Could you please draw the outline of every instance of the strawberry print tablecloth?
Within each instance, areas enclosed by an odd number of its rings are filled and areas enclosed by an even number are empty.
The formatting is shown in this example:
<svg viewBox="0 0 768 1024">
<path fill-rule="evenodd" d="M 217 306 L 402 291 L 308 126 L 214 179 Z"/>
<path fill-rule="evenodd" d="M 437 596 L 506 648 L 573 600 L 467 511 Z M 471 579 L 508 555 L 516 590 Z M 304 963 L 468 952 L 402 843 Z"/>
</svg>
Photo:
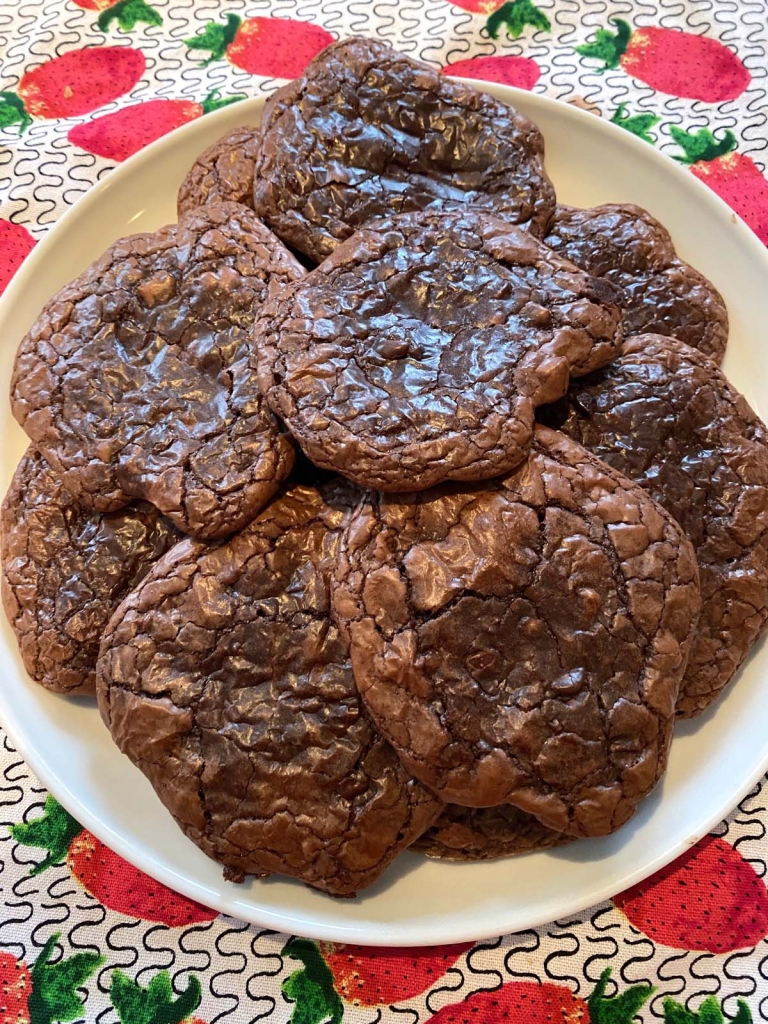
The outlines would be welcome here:
<svg viewBox="0 0 768 1024">
<path fill-rule="evenodd" d="M 538 929 L 469 944 L 403 951 L 336 947 L 254 928 L 191 903 L 123 863 L 48 796 L 0 731 L 0 1024 L 51 1024 L 61 1021 L 137 1024 L 291 1022 L 295 1024 L 367 1024 L 433 1021 L 437 1024 L 622 1024 L 633 1019 L 677 1024 L 743 1024 L 768 1018 L 768 784 L 757 787 L 719 828 L 659 875 L 614 900 Z M 0 291 L 58 215 L 119 162 L 161 135 L 231 101 L 273 90 L 277 80 L 297 76 L 315 53 L 334 38 L 367 33 L 463 76 L 501 81 L 586 107 L 672 155 L 721 195 L 768 245 L 768 0 L 355 0 L 0 0 Z"/>
</svg>

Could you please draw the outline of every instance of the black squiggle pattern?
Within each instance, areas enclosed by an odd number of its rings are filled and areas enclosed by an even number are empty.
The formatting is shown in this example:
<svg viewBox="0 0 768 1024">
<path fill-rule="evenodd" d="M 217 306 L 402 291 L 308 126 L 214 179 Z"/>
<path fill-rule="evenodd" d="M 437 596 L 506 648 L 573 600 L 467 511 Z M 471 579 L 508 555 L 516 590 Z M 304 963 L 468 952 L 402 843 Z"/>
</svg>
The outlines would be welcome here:
<svg viewBox="0 0 768 1024">
<path fill-rule="evenodd" d="M 539 954 L 541 949 L 541 939 L 537 931 L 531 930 L 510 937 L 510 947 L 504 957 L 503 965 L 507 974 L 515 980 L 537 980 L 539 974 L 531 971 L 530 966 L 539 962 L 543 959 Z"/>
<path fill-rule="evenodd" d="M 653 985 L 653 976 L 651 972 L 645 970 L 645 966 L 653 961 L 656 952 L 653 942 L 646 938 L 634 939 L 625 937 L 623 944 L 620 972 L 621 979 L 628 985 L 640 984 Z"/>
<path fill-rule="evenodd" d="M 454 1002 L 463 997 L 466 984 L 466 977 L 460 966 L 456 965 L 449 969 L 439 983 L 426 996 L 426 1006 L 430 1013 L 435 1013 L 443 1005 Z M 462 996 L 454 996 L 453 993 L 462 993 Z M 450 998 L 446 998 L 446 994 L 451 994 Z"/>
<path fill-rule="evenodd" d="M 561 932 L 549 930 L 546 935 L 551 944 L 558 943 L 559 948 L 553 949 L 544 958 L 544 970 L 547 977 L 579 993 L 581 986 L 579 976 L 571 971 L 575 965 L 573 957 L 580 947 L 579 939 L 575 933 L 568 931 Z M 588 956 L 584 966 L 584 972 L 590 959 Z"/>
<path fill-rule="evenodd" d="M 418 1012 L 413 1008 L 393 1006 L 389 1008 L 389 1012 L 396 1015 L 401 1024 L 417 1024 L 419 1017 Z M 383 1015 L 381 1010 L 378 1010 L 375 1020 L 379 1020 Z"/>
</svg>

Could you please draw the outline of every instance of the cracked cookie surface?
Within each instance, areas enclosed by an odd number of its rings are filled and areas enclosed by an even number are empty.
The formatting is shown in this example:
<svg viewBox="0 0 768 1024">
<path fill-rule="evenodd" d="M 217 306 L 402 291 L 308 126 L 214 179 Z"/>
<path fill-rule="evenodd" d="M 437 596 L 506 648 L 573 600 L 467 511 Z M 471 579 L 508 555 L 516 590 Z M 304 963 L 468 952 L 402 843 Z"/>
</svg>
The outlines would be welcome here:
<svg viewBox="0 0 768 1024">
<path fill-rule="evenodd" d="M 285 873 L 334 895 L 351 895 L 374 881 L 390 861 L 433 823 L 442 805 L 404 770 L 390 746 L 377 736 L 361 710 L 346 645 L 329 616 L 328 578 L 352 495 L 333 480 L 321 490 L 297 486 L 277 497 L 242 533 L 214 547 L 187 539 L 175 548 L 118 610 L 104 639 L 99 665 L 98 697 L 102 715 L 119 747 L 146 774 L 183 831 L 232 876 Z"/>
<path fill-rule="evenodd" d="M 514 856 L 560 846 L 572 841 L 573 837 L 549 829 L 534 817 L 507 803 L 497 807 L 485 808 L 471 808 L 454 805 L 447 806 L 436 823 L 411 848 L 416 852 L 420 852 L 431 858 L 460 861 L 475 861 Z"/>
<path fill-rule="evenodd" d="M 178 194 L 178 212 L 180 217 L 201 206 L 231 201 L 253 208 L 253 186 L 254 166 L 260 144 L 260 133 L 258 127 L 242 127 L 231 131 L 206 150 L 196 161 L 183 181 Z"/>
<path fill-rule="evenodd" d="M 688 718 L 706 709 L 720 694 L 768 623 L 768 430 L 715 364 L 701 353 L 672 338 L 641 336 L 627 340 L 621 356 L 607 369 L 573 385 L 567 399 L 546 413 L 551 422 L 600 458 L 643 486 L 680 524 L 696 550 L 701 577 L 702 611 L 678 702 L 678 714 Z"/>
<path fill-rule="evenodd" d="M 48 303 L 17 352 L 11 387 L 13 414 L 77 501 L 100 512 L 114 510 L 137 498 L 151 502 L 184 532 L 208 538 L 228 534 L 248 522 L 278 488 L 293 462 L 293 447 L 260 396 L 249 358 L 250 335 L 255 311 L 271 291 L 302 277 L 303 269 L 249 209 L 232 203 L 197 210 L 158 232 L 124 238 Z"/>
<path fill-rule="evenodd" d="M 150 503 L 136 502 L 112 513 L 99 513 L 82 509 L 62 485 L 57 475 L 31 447 L 21 460 L 2 504 L 2 600 L 29 675 L 48 689 L 63 693 L 93 693 L 100 638 L 114 609 L 158 560 L 182 535 Z"/>
<path fill-rule="evenodd" d="M 317 465 L 339 472 L 364 487 L 396 492 L 424 488 L 445 480 L 479 480 L 503 473 L 524 459 L 532 437 L 535 407 L 565 393 L 569 375 L 581 375 L 608 362 L 621 344 L 620 311 L 612 303 L 613 289 L 562 260 L 528 233 L 479 211 L 427 211 L 395 217 L 364 227 L 306 277 L 265 304 L 254 328 L 260 386 L 274 412 L 286 422 L 302 449 Z"/>
<path fill-rule="evenodd" d="M 545 240 L 555 251 L 589 273 L 606 279 L 619 288 L 623 297 L 625 336 L 648 333 L 675 337 L 720 362 L 725 352 L 728 338 L 728 313 L 721 295 L 703 275 L 678 257 L 667 229 L 643 208 L 630 204 L 607 204 L 585 210 L 558 205 L 555 218 Z"/>
<path fill-rule="evenodd" d="M 393 744 L 405 766 L 447 802 L 482 808 L 510 802 L 554 830 L 582 836 L 606 834 L 624 824 L 664 771 L 673 728 L 675 704 L 700 606 L 696 559 L 678 524 L 640 488 L 563 435 L 538 426 L 531 455 L 514 473 L 471 490 L 455 486 L 403 497 L 373 495 L 358 507 L 346 528 L 333 583 L 333 611 L 350 644 L 354 674 L 364 703 L 380 733 Z"/>
<path fill-rule="evenodd" d="M 543 167 L 544 141 L 537 127 L 513 108 L 472 87 L 448 80 L 438 69 L 398 53 L 382 42 L 354 37 L 329 46 L 309 66 L 303 77 L 279 90 L 267 102 L 262 123 L 262 145 L 255 173 L 254 207 L 283 240 L 319 263 L 364 223 L 374 218 L 423 209 L 432 204 L 472 204 L 543 236 L 555 207 L 554 191 Z"/>
</svg>

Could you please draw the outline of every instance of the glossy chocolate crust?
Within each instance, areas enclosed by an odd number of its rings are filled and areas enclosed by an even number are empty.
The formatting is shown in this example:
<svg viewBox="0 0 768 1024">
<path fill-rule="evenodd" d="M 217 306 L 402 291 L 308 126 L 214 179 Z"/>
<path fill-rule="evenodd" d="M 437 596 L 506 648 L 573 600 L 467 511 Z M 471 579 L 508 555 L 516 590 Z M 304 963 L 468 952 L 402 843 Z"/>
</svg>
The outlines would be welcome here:
<svg viewBox="0 0 768 1024">
<path fill-rule="evenodd" d="M 720 362 L 724 355 L 728 338 L 728 313 L 721 295 L 703 275 L 678 258 L 668 230 L 641 207 L 629 204 L 607 204 L 585 210 L 559 205 L 545 242 L 557 252 L 589 273 L 606 279 L 620 288 L 623 295 L 625 336 L 648 332 L 675 337 Z"/>
<path fill-rule="evenodd" d="M 554 830 L 584 836 L 605 834 L 622 826 L 665 769 L 677 696 L 699 610 L 698 574 L 693 550 L 675 521 L 641 489 L 561 434 L 539 427 L 529 459 L 511 475 L 476 489 L 448 488 L 404 497 L 374 496 L 359 506 L 346 529 L 334 581 L 334 613 L 350 643 L 354 673 L 364 703 L 379 731 L 394 745 L 406 767 L 447 802 L 479 807 L 511 802 Z"/>
<path fill-rule="evenodd" d="M 544 142 L 537 127 L 513 108 L 470 86 L 448 80 L 437 68 L 401 55 L 382 42 L 353 37 L 330 46 L 311 62 L 303 77 L 287 85 L 267 101 L 262 122 L 263 138 L 255 175 L 254 208 L 282 239 L 319 263 L 364 223 L 374 218 L 423 209 L 431 204 L 472 204 L 542 236 L 550 224 L 556 196 L 543 167 Z"/>
<path fill-rule="evenodd" d="M 110 514 L 82 510 L 39 454 L 30 448 L 21 460 L 2 504 L 2 597 L 6 615 L 16 635 L 23 661 L 30 676 L 48 689 L 62 693 L 94 693 L 95 670 L 101 636 L 114 609 L 181 535 L 152 505 L 138 501 Z"/>
<path fill-rule="evenodd" d="M 373 882 L 395 856 L 434 823 L 442 805 L 407 774 L 390 747 L 376 735 L 361 709 L 345 644 L 329 617 L 328 574 L 338 552 L 340 529 L 348 512 L 347 495 L 333 482 L 323 492 L 301 485 L 278 497 L 241 533 L 215 548 L 188 540 L 177 546 L 115 613 L 101 648 L 98 690 L 100 711 L 120 748 L 147 776 L 183 831 L 232 876 L 285 873 L 333 895 L 351 895 Z"/>
<path fill-rule="evenodd" d="M 248 208 L 230 203 L 198 210 L 182 218 L 179 225 L 122 240 L 49 302 L 18 349 L 11 388 L 14 415 L 76 500 L 95 511 L 112 511 L 139 497 L 152 503 L 183 531 L 206 539 L 227 534 L 246 524 L 275 492 L 293 464 L 293 447 L 261 398 L 248 354 L 253 317 L 270 290 L 279 289 L 305 272 Z"/>
<path fill-rule="evenodd" d="M 620 311 L 611 301 L 615 290 L 564 261 L 526 232 L 477 210 L 431 211 L 374 222 L 343 244 L 314 271 L 266 304 L 254 328 L 260 385 L 273 411 L 287 423 L 304 452 L 318 465 L 342 473 L 360 485 L 387 491 L 407 491 L 431 486 L 443 480 L 480 480 L 505 472 L 524 459 L 531 441 L 535 407 L 565 393 L 569 375 L 580 375 L 609 362 L 621 344 Z"/>
<path fill-rule="evenodd" d="M 447 806 L 436 823 L 411 848 L 431 858 L 459 861 L 475 861 L 514 856 L 560 846 L 573 841 L 573 837 L 547 828 L 536 818 L 506 803 L 497 807 L 485 808 L 471 808 L 454 805 Z"/>
<path fill-rule="evenodd" d="M 200 156 L 189 171 L 180 188 L 178 196 L 178 212 L 180 216 L 202 206 L 231 201 L 253 208 L 253 185 L 254 167 L 260 144 L 260 133 L 257 127 L 236 128 L 220 139 Z"/>
<path fill-rule="evenodd" d="M 656 336 L 638 336 L 627 341 L 622 356 L 604 371 L 574 385 L 567 400 L 547 414 L 554 424 L 603 460 L 636 481 L 680 523 L 696 551 L 701 576 L 702 612 L 678 702 L 678 715 L 689 718 L 708 708 L 733 676 L 768 621 L 768 430 L 710 359 L 678 341 Z"/>
</svg>

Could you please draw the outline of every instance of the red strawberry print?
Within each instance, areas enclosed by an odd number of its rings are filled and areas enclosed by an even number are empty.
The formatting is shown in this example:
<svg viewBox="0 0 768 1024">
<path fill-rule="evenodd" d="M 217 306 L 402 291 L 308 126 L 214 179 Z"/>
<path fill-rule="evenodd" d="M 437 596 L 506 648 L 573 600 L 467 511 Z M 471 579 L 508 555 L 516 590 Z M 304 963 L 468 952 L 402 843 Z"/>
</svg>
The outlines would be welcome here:
<svg viewBox="0 0 768 1024">
<path fill-rule="evenodd" d="M 16 1024 L 30 1024 L 30 1020 L 28 1004 L 32 986 L 30 970 L 26 964 L 9 953 L 0 952 L 0 1021 Z"/>
<path fill-rule="evenodd" d="M 309 62 L 322 50 L 334 41 L 334 37 L 322 27 L 313 23 L 279 18 L 257 17 L 243 21 L 238 15 L 228 14 L 225 25 L 211 21 L 200 34 L 184 41 L 189 49 L 211 52 L 203 66 L 226 57 L 231 64 L 251 74 L 263 76 L 291 79 L 301 75 Z"/>
<path fill-rule="evenodd" d="M 674 29 L 647 27 L 633 30 L 628 23 L 618 18 L 610 18 L 617 30 L 615 34 L 599 28 L 593 42 L 575 48 L 579 54 L 603 61 L 602 71 L 619 67 L 657 91 L 678 97 L 718 103 L 739 97 L 750 83 L 751 75 L 737 55 L 717 39 Z"/>
<path fill-rule="evenodd" d="M 36 244 L 35 240 L 25 228 L 8 220 L 0 219 L 0 295 L 4 291 L 13 276 L 21 264 Z"/>
<path fill-rule="evenodd" d="M 282 950 L 283 956 L 299 961 L 303 966 L 284 981 L 282 991 L 286 1000 L 295 1004 L 291 1019 L 292 1024 L 306 1024 L 309 1013 L 315 1021 L 328 1020 L 328 1024 L 340 1024 L 344 1015 L 344 1002 L 356 1006 L 379 1006 L 400 1003 L 418 996 L 433 986 L 473 944 L 469 943 L 413 949 L 396 949 L 350 945 L 317 944 L 308 939 L 291 938 Z"/>
<path fill-rule="evenodd" d="M 443 72 L 454 76 L 494 82 L 527 90 L 531 90 L 539 79 L 541 73 L 538 64 L 531 58 L 512 56 L 490 56 L 473 58 L 452 63 L 442 68 Z"/>
<path fill-rule="evenodd" d="M 51 119 L 81 116 L 106 104 L 131 91 L 145 71 L 146 63 L 142 51 L 122 47 L 101 47 L 73 50 L 23 74 L 16 93 L 0 92 L 0 130 L 17 124 L 21 133 L 31 122 L 32 118 Z"/>
<path fill-rule="evenodd" d="M 768 890 L 754 870 L 728 842 L 708 835 L 690 849 L 685 855 L 641 883 L 614 897 L 614 903 L 629 919 L 630 923 L 656 941 L 674 948 L 724 953 L 753 946 L 768 934 Z"/>
<path fill-rule="evenodd" d="M 50 964 L 50 957 L 60 936 L 55 934 L 48 939 L 32 967 L 8 953 L 0 953 L 0 1024 L 50 1024 L 54 1021 L 66 1022 L 82 1017 L 85 1005 L 76 991 L 105 959 L 97 954 L 82 952 Z"/>
<path fill-rule="evenodd" d="M 188 1019 L 201 1002 L 202 993 L 200 981 L 195 975 L 189 974 L 186 990 L 175 998 L 170 976 L 166 970 L 155 975 L 145 988 L 120 971 L 116 969 L 112 974 L 109 992 L 110 998 L 121 1024 L 177 1024 Z M 205 1024 L 196 1017 L 187 1024 Z"/>
<path fill-rule="evenodd" d="M 472 13 L 488 15 L 497 10 L 503 0 L 450 0 L 451 5 L 461 8 Z"/>
<path fill-rule="evenodd" d="M 487 16 L 486 27 L 492 39 L 496 39 L 502 26 L 506 28 L 508 34 L 513 38 L 519 38 L 527 26 L 544 31 L 550 30 L 551 24 L 545 13 L 530 0 L 479 0 L 450 0 L 454 5 L 470 12 Z"/>
<path fill-rule="evenodd" d="M 654 991 L 650 985 L 635 985 L 611 997 L 604 995 L 612 972 L 609 967 L 602 974 L 592 994 L 585 1000 L 575 995 L 565 986 L 550 983 L 524 982 L 509 982 L 497 990 L 472 993 L 461 1003 L 445 1006 L 428 1020 L 427 1024 L 569 1024 L 629 1024 Z M 722 1009 L 715 997 L 707 997 L 696 1013 L 669 998 L 664 999 L 664 1024 L 726 1024 Z M 728 1024 L 752 1024 L 752 1016 L 746 1003 L 738 999 L 738 1013 Z"/>
<path fill-rule="evenodd" d="M 207 113 L 246 98 L 243 94 L 219 100 L 218 91 L 214 89 L 202 103 L 178 99 L 160 99 L 145 101 L 99 117 L 70 129 L 67 138 L 74 145 L 93 154 L 115 162 L 121 162 L 167 133 Z"/>
<path fill-rule="evenodd" d="M 653 991 L 649 985 L 636 985 L 613 997 L 606 998 L 605 992 L 611 971 L 606 968 L 588 1001 L 576 996 L 565 986 L 550 983 L 522 982 L 510 982 L 493 991 L 474 992 L 461 1003 L 445 1006 L 428 1020 L 429 1024 L 475 1024 L 507 1021 L 511 1024 L 600 1024 L 628 1024 Z"/>
<path fill-rule="evenodd" d="M 177 893 L 163 884 L 156 881 L 126 862 L 90 833 L 84 830 L 71 844 L 66 858 L 71 872 L 87 891 L 106 907 L 132 917 L 159 922 L 171 927 L 178 927 L 213 919 L 218 916 L 216 912 Z"/>
<path fill-rule="evenodd" d="M 53 797 L 48 795 L 42 816 L 27 823 L 11 826 L 9 830 L 18 843 L 48 850 L 46 858 L 31 869 L 30 875 L 36 875 L 66 859 L 72 874 L 89 893 L 107 908 L 129 916 L 177 927 L 211 920 L 218 916 L 217 912 L 181 895 L 129 864 L 81 826 Z"/>
<path fill-rule="evenodd" d="M 139 22 L 143 22 L 149 25 L 158 26 L 164 23 L 161 14 L 143 0 L 73 0 L 76 6 L 84 10 L 100 12 L 96 24 L 101 31 L 106 31 L 115 20 L 120 28 L 127 32 L 132 31 Z"/>
<path fill-rule="evenodd" d="M 689 166 L 692 173 L 716 192 L 736 212 L 764 243 L 768 246 L 768 181 L 757 165 L 750 157 L 734 152 L 737 143 L 736 138 L 730 130 L 724 131 L 722 139 L 718 140 L 708 128 L 694 132 L 687 132 L 675 126 L 670 126 L 670 134 L 683 151 L 683 156 L 676 158 Z"/>
<path fill-rule="evenodd" d="M 322 955 L 333 976 L 335 989 L 345 1002 L 360 1006 L 390 1005 L 408 1000 L 431 988 L 465 952 L 472 948 L 473 943 L 467 942 L 444 946 L 433 946 L 410 950 L 352 945 L 321 944 Z"/>
</svg>

